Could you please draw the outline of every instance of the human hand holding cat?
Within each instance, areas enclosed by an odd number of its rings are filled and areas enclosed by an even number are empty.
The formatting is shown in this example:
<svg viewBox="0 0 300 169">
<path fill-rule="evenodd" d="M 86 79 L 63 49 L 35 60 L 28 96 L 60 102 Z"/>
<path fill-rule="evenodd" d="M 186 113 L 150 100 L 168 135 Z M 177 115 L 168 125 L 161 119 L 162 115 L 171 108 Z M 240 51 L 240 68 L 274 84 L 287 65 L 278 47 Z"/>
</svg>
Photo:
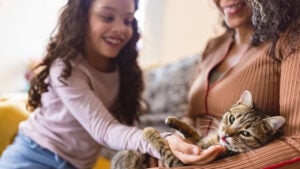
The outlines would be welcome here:
<svg viewBox="0 0 300 169">
<path fill-rule="evenodd" d="M 222 146 L 218 145 L 209 147 L 208 149 L 202 150 L 201 148 L 189 143 L 188 141 L 176 135 L 171 135 L 166 138 L 171 149 L 171 150 L 176 157 L 184 163 L 187 164 L 206 164 L 212 161 L 217 158 L 220 154 L 226 151 L 226 148 Z"/>
</svg>

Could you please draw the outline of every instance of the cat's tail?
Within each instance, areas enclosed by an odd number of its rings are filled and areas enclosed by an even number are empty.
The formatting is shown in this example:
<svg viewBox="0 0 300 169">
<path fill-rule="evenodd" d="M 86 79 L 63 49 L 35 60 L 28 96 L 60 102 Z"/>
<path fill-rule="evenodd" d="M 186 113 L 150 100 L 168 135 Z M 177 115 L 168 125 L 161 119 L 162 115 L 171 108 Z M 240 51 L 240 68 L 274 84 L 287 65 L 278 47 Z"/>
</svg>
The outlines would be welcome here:
<svg viewBox="0 0 300 169">
<path fill-rule="evenodd" d="M 115 154 L 111 160 L 111 169 L 146 169 L 146 168 L 143 164 L 143 163 L 145 156 L 145 155 L 133 150 L 122 150 L 124 151 L 120 151 L 116 154 Z"/>
<path fill-rule="evenodd" d="M 161 136 L 159 131 L 152 127 L 148 127 L 143 130 L 144 138 L 147 141 L 160 153 L 162 159 L 165 166 L 168 167 L 184 166 L 184 165 L 172 152 L 166 140 Z"/>
<path fill-rule="evenodd" d="M 188 139 L 194 144 L 199 143 L 197 142 L 201 139 L 201 135 L 197 132 L 195 128 L 194 128 L 190 125 L 178 119 L 177 117 L 173 116 L 168 116 L 165 120 L 165 124 L 169 127 L 175 129 L 181 133 L 182 133 L 185 138 Z"/>
</svg>

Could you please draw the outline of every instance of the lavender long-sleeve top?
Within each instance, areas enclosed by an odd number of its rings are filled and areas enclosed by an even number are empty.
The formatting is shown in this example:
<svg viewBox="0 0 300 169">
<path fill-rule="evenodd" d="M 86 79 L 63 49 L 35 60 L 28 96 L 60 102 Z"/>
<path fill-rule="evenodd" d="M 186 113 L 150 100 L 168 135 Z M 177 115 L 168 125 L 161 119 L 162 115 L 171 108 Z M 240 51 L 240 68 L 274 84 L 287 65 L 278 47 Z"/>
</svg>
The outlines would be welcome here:
<svg viewBox="0 0 300 169">
<path fill-rule="evenodd" d="M 129 149 L 137 150 L 143 153 L 148 153 L 153 156 L 159 157 L 159 155 L 147 142 L 143 140 L 142 131 L 134 127 L 129 127 L 121 124 L 109 113 L 109 109 L 116 100 L 119 88 L 119 75 L 118 71 L 107 73 L 99 72 L 94 69 L 84 60 L 82 56 L 78 56 L 72 63 L 73 68 L 71 76 L 64 81 L 68 85 L 64 85 L 59 79 L 60 73 L 62 72 L 64 65 L 61 61 L 57 61 L 51 66 L 50 73 L 48 80 L 50 84 L 48 92 L 42 94 L 42 106 L 34 111 L 27 121 L 20 123 L 20 130 L 26 135 L 42 146 L 54 152 L 78 168 L 82 169 L 91 168 L 95 162 L 102 145 L 116 150 Z"/>
</svg>

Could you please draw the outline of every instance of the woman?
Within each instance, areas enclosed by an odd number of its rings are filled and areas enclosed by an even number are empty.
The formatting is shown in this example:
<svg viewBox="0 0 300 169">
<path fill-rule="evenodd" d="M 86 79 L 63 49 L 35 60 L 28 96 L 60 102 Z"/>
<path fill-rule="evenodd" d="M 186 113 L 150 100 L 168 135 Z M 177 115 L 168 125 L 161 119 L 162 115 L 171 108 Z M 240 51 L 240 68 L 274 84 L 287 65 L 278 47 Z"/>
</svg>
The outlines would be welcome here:
<svg viewBox="0 0 300 169">
<path fill-rule="evenodd" d="M 57 34 L 50 40 L 46 55 L 38 67 L 39 73 L 33 78 L 29 94 L 29 107 L 34 111 L 28 120 L 20 124 L 19 133 L 15 139 L 14 143 L 5 150 L 0 160 L 0 168 L 21 169 L 43 169 L 50 168 L 73 169 L 77 168 L 84 169 L 91 168 L 97 158 L 102 145 L 117 150 L 132 149 L 158 157 L 158 153 L 146 142 L 142 138 L 142 131 L 125 125 L 133 125 L 138 119 L 138 115 L 143 111 L 140 103 L 143 86 L 141 70 L 137 64 L 137 57 L 136 44 L 139 37 L 136 20 L 133 15 L 137 8 L 137 0 L 69 0 L 61 13 Z"/>
<path fill-rule="evenodd" d="M 300 118 L 298 114 L 300 110 L 300 35 L 299 0 L 275 0 L 271 1 L 259 0 L 212 0 L 222 16 L 228 28 L 225 34 L 209 41 L 201 59 L 198 72 L 189 94 L 189 109 L 184 119 L 206 133 L 215 127 L 211 119 L 206 117 L 209 116 L 220 119 L 225 111 L 238 99 L 240 94 L 246 89 L 251 91 L 256 107 L 269 115 L 275 115 L 280 114 L 286 118 L 286 124 L 284 128 L 284 136 L 265 146 L 256 150 L 223 159 L 205 166 L 205 168 L 261 168 L 283 162 L 300 156 Z M 174 154 L 185 163 L 190 164 L 206 164 L 214 160 L 225 148 L 213 147 L 208 150 L 202 151 L 198 148 L 185 142 L 179 137 L 173 135 L 166 138 Z"/>
</svg>

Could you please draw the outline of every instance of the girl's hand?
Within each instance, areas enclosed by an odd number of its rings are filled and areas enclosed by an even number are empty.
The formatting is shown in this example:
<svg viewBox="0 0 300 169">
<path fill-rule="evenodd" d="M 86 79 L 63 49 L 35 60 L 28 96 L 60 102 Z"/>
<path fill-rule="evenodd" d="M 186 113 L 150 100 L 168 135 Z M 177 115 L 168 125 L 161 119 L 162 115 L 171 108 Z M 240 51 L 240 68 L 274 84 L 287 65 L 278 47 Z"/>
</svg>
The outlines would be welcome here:
<svg viewBox="0 0 300 169">
<path fill-rule="evenodd" d="M 218 145 L 216 146 L 212 146 L 205 150 L 202 150 L 201 148 L 189 143 L 180 137 L 175 135 L 171 135 L 166 138 L 171 149 L 171 150 L 176 157 L 184 163 L 187 164 L 206 164 L 214 160 L 217 156 L 226 151 L 226 148 L 222 146 Z"/>
</svg>

